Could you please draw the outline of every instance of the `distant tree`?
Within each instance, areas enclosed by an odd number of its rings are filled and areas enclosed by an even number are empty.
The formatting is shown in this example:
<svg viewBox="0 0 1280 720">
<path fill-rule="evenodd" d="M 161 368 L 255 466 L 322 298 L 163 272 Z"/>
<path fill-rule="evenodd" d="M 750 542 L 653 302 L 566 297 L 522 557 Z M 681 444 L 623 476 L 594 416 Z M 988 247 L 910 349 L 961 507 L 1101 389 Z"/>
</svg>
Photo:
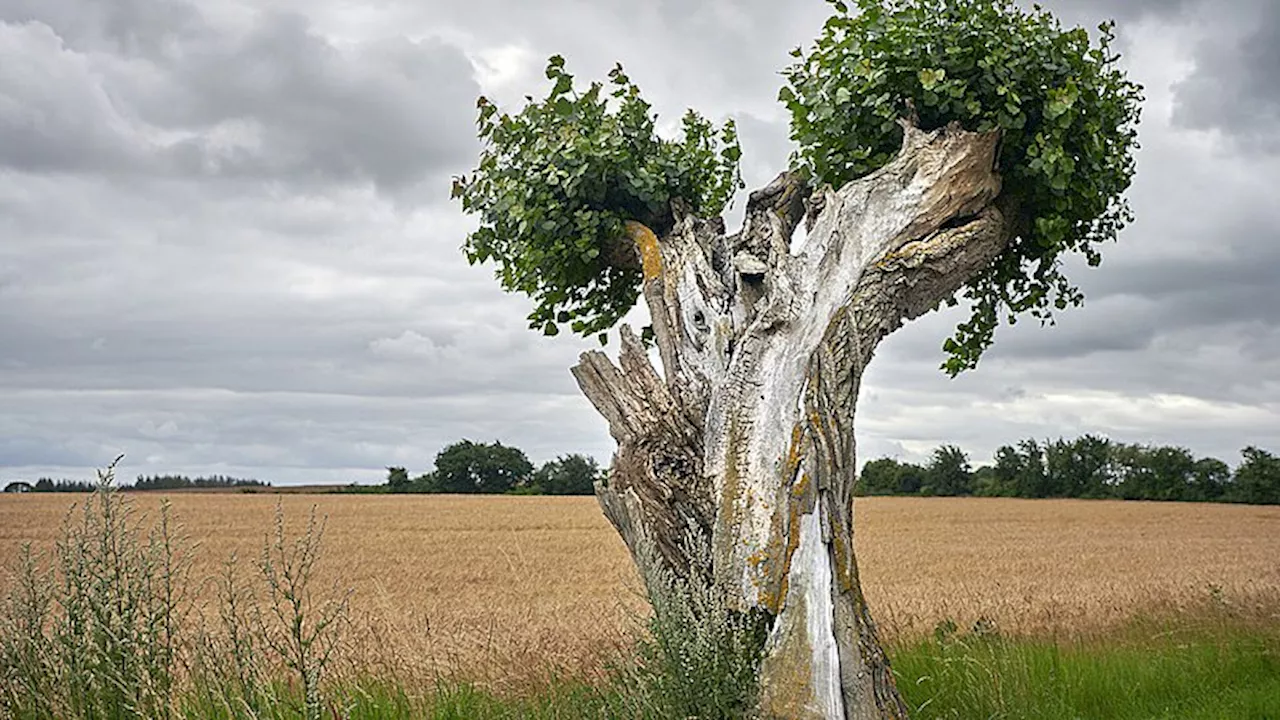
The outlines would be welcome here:
<svg viewBox="0 0 1280 720">
<path fill-rule="evenodd" d="M 65 480 L 59 480 L 55 481 L 49 478 L 40 478 L 35 484 L 31 490 L 34 492 L 71 493 L 82 493 L 93 492 L 95 488 L 93 483 L 88 482 Z"/>
<path fill-rule="evenodd" d="M 1073 441 L 1059 440 L 1046 443 L 1044 447 L 1044 478 L 1039 489 L 1043 491 L 1042 497 L 1083 498 L 1103 498 L 1109 494 L 1111 445 L 1109 440 L 1090 435 L 1086 435 Z"/>
<path fill-rule="evenodd" d="M 1227 463 L 1215 458 L 1203 458 L 1196 461 L 1192 469 L 1190 494 L 1186 499 L 1195 502 L 1220 502 L 1232 485 L 1232 472 Z"/>
<path fill-rule="evenodd" d="M 1062 439 L 1040 442 L 1030 439 L 997 448 L 991 465 L 969 472 L 967 482 L 959 468 L 968 466 L 964 453 L 952 445 L 937 448 L 927 469 L 888 458 L 867 462 L 859 476 L 856 491 L 858 495 L 971 494 L 987 497 L 1068 498 L 1203 502 L 1280 503 L 1280 458 L 1254 447 L 1243 450 L 1244 460 L 1234 475 L 1227 463 L 1212 457 L 1198 458 L 1187 448 L 1115 443 L 1105 438 L 1086 434 L 1072 441 Z"/>
<path fill-rule="evenodd" d="M 125 485 L 125 488 L 139 491 L 170 490 L 198 488 L 266 487 L 270 484 L 254 479 L 243 479 L 219 475 L 191 478 L 185 475 L 165 475 L 145 476 L 139 475 L 131 488 Z"/>
<path fill-rule="evenodd" d="M 924 485 L 926 472 L 922 466 L 887 458 L 867 462 L 859 476 L 856 492 L 861 495 L 917 495 Z"/>
<path fill-rule="evenodd" d="M 892 495 L 899 494 L 897 481 L 899 462 L 889 457 L 870 461 L 865 464 L 858 476 L 855 488 L 858 495 L 869 496 Z"/>
<path fill-rule="evenodd" d="M 1049 497 L 1052 491 L 1052 483 L 1048 475 L 1048 471 L 1044 450 L 1035 439 L 1026 439 L 1018 443 L 1018 451 L 1021 457 L 1019 472 L 1016 480 L 1017 496 L 1025 498 L 1042 498 Z"/>
<path fill-rule="evenodd" d="M 1147 448 L 1146 458 L 1150 471 L 1151 496 L 1146 499 L 1161 501 L 1184 501 L 1192 499 L 1193 479 L 1196 464 L 1194 455 L 1186 448 L 1167 446 Z"/>
<path fill-rule="evenodd" d="M 5 493 L 25 493 L 30 492 L 34 489 L 31 484 L 24 481 L 13 481 L 6 485 L 3 491 Z"/>
<path fill-rule="evenodd" d="M 1019 482 L 1023 469 L 1023 458 L 1017 447 L 1006 445 L 997 449 L 994 458 L 995 462 L 991 469 L 990 480 L 986 483 L 977 485 L 976 489 L 979 494 L 991 497 L 1015 497 L 1019 495 Z"/>
<path fill-rule="evenodd" d="M 392 466 L 387 468 L 388 474 L 387 480 L 388 490 L 393 493 L 402 493 L 409 492 L 413 489 L 413 484 L 405 467 Z"/>
<path fill-rule="evenodd" d="M 600 479 L 602 472 L 594 458 L 577 454 L 570 454 L 545 463 L 533 475 L 531 486 L 538 492 L 550 495 L 593 495 L 595 481 Z"/>
<path fill-rule="evenodd" d="M 435 461 L 434 484 L 438 492 L 453 493 L 504 493 L 529 480 L 534 468 L 521 450 L 495 442 L 491 444 L 478 444 L 466 439 L 447 447 L 438 454 Z"/>
<path fill-rule="evenodd" d="M 958 446 L 946 445 L 936 449 L 925 472 L 925 481 L 924 494 L 939 496 L 965 496 L 973 494 L 973 478 L 968 456 Z"/>
<path fill-rule="evenodd" d="M 1196 464 L 1194 456 L 1186 448 L 1137 445 L 1118 446 L 1113 454 L 1118 476 L 1118 493 L 1122 499 L 1133 500 L 1171 501 L 1192 499 L 1193 493 L 1192 486 Z"/>
<path fill-rule="evenodd" d="M 1236 470 L 1229 500 L 1251 504 L 1280 504 L 1280 459 L 1269 452 L 1251 446 L 1242 450 L 1242 461 Z"/>
<path fill-rule="evenodd" d="M 974 469 L 972 477 L 972 486 L 974 495 L 984 497 L 998 497 L 996 491 L 998 483 L 995 466 L 985 465 Z"/>
<path fill-rule="evenodd" d="M 441 488 L 435 472 L 427 472 L 413 479 L 410 492 L 419 493 L 441 493 L 446 491 Z"/>
</svg>

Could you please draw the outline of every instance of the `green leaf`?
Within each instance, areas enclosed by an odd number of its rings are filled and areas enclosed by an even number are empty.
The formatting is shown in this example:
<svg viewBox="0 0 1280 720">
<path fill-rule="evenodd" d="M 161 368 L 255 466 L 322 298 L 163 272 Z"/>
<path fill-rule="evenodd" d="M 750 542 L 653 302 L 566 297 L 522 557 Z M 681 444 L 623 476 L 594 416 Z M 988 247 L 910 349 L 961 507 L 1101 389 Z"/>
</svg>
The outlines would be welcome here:
<svg viewBox="0 0 1280 720">
<path fill-rule="evenodd" d="M 546 78 L 553 79 L 557 77 L 563 69 L 565 65 L 565 59 L 560 55 L 552 55 L 548 60 L 546 68 Z"/>
</svg>

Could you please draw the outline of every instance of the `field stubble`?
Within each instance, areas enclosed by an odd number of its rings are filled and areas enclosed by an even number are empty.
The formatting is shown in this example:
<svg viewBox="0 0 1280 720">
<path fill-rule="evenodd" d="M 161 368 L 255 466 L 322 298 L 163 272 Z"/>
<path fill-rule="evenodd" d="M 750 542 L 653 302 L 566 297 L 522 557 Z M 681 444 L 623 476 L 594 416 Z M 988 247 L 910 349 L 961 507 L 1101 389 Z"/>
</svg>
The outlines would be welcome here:
<svg viewBox="0 0 1280 720">
<path fill-rule="evenodd" d="M 518 687 L 545 680 L 549 668 L 576 677 L 592 678 L 611 654 L 628 642 L 645 607 L 627 551 L 591 498 L 416 496 L 280 495 L 290 531 L 300 531 L 313 504 L 328 520 L 318 581 L 355 590 L 345 661 L 364 671 L 388 670 L 407 679 L 458 675 L 496 687 Z M 1211 606 L 1239 617 L 1280 622 L 1280 508 L 1087 501 L 870 498 L 857 500 L 857 549 L 866 596 L 887 639 L 908 641 L 928 633 L 946 619 L 966 628 L 983 618 L 1004 633 L 1078 639 L 1103 635 L 1136 619 L 1195 613 Z M 198 547 L 193 579 L 212 577 L 234 552 L 248 578 L 271 524 L 277 498 L 266 494 L 171 494 L 175 516 Z M 48 549 L 73 498 L 63 495 L 0 496 L 0 561 L 10 562 L 24 541 Z M 159 494 L 132 495 L 137 510 L 155 516 Z M 212 584 L 202 584 L 204 597 L 213 598 Z"/>
</svg>

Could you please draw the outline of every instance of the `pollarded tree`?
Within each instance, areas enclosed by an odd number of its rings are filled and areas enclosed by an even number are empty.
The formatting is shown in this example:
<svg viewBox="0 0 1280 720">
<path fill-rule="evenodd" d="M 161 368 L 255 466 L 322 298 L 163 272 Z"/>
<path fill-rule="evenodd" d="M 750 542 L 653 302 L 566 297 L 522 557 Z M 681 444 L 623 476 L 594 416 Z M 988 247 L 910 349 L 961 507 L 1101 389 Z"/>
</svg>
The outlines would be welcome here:
<svg viewBox="0 0 1280 720">
<path fill-rule="evenodd" d="M 1077 253 L 1096 266 L 1099 244 L 1113 239 L 1130 215 L 1121 196 L 1131 182 L 1140 92 L 1116 66 L 1110 25 L 1101 26 L 1096 45 L 1084 29 L 1065 30 L 1045 10 L 1022 11 L 1010 0 L 857 0 L 854 9 L 839 1 L 812 49 L 795 51 L 780 98 L 790 110 L 797 151 L 791 168 L 748 197 L 743 228 L 730 234 L 719 215 L 740 184 L 736 133 L 689 111 L 677 138 L 658 135 L 652 110 L 619 66 L 608 81 L 579 91 L 558 56 L 547 65 L 551 93 L 511 115 L 480 99 L 478 128 L 484 147 L 477 170 L 455 181 L 454 194 L 481 222 L 464 246 L 471 262 L 496 261 L 502 285 L 533 297 L 531 326 L 553 335 L 563 326 L 587 336 L 605 333 L 643 296 L 652 317 L 643 339 L 623 325 L 619 366 L 599 352 L 587 352 L 572 372 L 619 442 L 608 482 L 596 485 L 602 509 L 636 555 L 655 549 L 671 572 L 710 582 L 770 626 L 760 671 L 760 711 L 767 718 L 893 718 L 906 716 L 859 584 L 853 544 L 854 412 L 861 376 L 878 343 L 904 322 L 964 297 L 973 313 L 944 345 L 947 373 L 974 368 L 998 324 L 1028 314 L 1043 321 L 1082 298 L 1063 274 L 1063 260 Z M 646 339 L 657 343 L 662 374 L 647 360 Z M 792 242 L 803 220 L 808 235 Z"/>
</svg>

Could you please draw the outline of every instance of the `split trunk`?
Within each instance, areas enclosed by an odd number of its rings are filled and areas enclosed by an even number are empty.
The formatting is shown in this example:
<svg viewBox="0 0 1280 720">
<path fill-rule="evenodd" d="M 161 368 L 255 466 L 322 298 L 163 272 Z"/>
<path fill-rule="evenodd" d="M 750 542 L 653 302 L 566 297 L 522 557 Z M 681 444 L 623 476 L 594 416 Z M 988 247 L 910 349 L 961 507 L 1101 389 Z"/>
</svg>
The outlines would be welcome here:
<svg viewBox="0 0 1280 720">
<path fill-rule="evenodd" d="M 878 343 L 908 320 L 934 309 L 997 257 L 1009 238 L 996 166 L 999 134 L 974 134 L 952 127 L 926 133 L 905 123 L 904 145 L 893 163 L 842 188 L 809 192 L 798 178 L 786 172 L 750 197 L 742 231 L 726 235 L 723 222 L 681 215 L 663 238 L 634 222 L 628 229 L 637 245 L 662 373 L 654 369 L 640 340 L 624 325 L 618 365 L 600 352 L 587 352 L 573 371 L 581 389 L 605 418 L 618 445 L 608 481 L 596 487 L 600 505 L 636 557 L 653 551 L 674 574 L 699 577 L 723 591 L 738 610 L 761 612 L 771 627 L 761 668 L 760 709 L 763 718 L 846 720 L 905 718 L 906 714 L 860 587 L 854 546 L 855 410 L 861 377 Z M 807 215 L 808 233 L 801 243 L 792 238 Z M 709 555 L 690 551 L 698 543 L 712 549 Z"/>
</svg>

